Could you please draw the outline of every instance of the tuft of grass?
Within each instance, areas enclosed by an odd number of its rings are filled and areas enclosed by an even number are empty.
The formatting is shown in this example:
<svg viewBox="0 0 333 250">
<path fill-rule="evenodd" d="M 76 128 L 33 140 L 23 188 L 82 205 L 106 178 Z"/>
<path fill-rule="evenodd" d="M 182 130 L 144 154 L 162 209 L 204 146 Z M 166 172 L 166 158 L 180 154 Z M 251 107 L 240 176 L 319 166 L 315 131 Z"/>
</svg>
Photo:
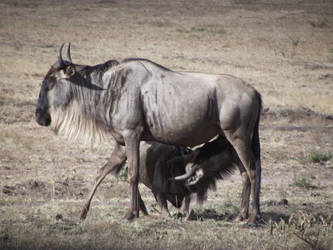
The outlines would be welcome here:
<svg viewBox="0 0 333 250">
<path fill-rule="evenodd" d="M 215 34 L 222 35 L 226 34 L 225 28 L 217 24 L 208 24 L 206 25 L 202 25 L 191 27 L 190 31 L 193 32 L 203 32 Z"/>
<path fill-rule="evenodd" d="M 308 158 L 309 161 L 313 163 L 318 163 L 330 161 L 333 161 L 333 153 L 324 153 L 316 151 L 314 151 L 310 153 L 307 158 Z"/>
<path fill-rule="evenodd" d="M 314 28 L 323 28 L 328 27 L 327 20 L 325 19 L 319 19 L 321 20 L 309 21 L 309 24 Z"/>
<path fill-rule="evenodd" d="M 234 0 L 234 3 L 237 4 L 250 4 L 255 2 L 255 0 Z"/>
<path fill-rule="evenodd" d="M 150 23 L 152 26 L 160 28 L 171 27 L 172 24 L 170 22 L 166 21 L 154 20 L 156 21 L 153 21 Z"/>
<path fill-rule="evenodd" d="M 332 215 L 325 216 L 321 215 L 317 216 L 311 215 L 304 213 L 299 214 L 301 215 L 292 214 L 287 221 L 281 218 L 279 222 L 275 222 L 270 219 L 268 223 L 270 232 L 274 237 L 283 240 L 286 244 L 299 240 L 303 243 L 304 247 L 309 247 L 312 249 L 329 249 L 333 242 L 333 238 L 328 236 L 332 234 L 333 224 Z"/>
<path fill-rule="evenodd" d="M 332 48 L 328 50 L 329 54 L 328 59 L 329 62 L 333 62 L 333 48 Z"/>
<path fill-rule="evenodd" d="M 296 178 L 296 177 L 295 175 L 292 183 L 292 184 L 289 185 L 292 186 L 303 188 L 306 189 L 314 189 L 318 187 L 315 185 L 309 180 L 303 177 L 304 178 Z"/>
<path fill-rule="evenodd" d="M 120 171 L 117 178 L 119 178 L 117 179 L 125 182 L 128 180 L 128 169 L 127 167 L 123 167 Z"/>
</svg>

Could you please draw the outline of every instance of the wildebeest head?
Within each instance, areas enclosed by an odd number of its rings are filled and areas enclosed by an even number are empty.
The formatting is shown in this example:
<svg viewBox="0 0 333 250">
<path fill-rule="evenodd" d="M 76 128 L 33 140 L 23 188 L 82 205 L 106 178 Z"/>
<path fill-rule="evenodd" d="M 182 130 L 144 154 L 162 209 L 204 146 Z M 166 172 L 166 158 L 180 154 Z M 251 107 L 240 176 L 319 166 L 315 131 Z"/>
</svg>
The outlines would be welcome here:
<svg viewBox="0 0 333 250">
<path fill-rule="evenodd" d="M 36 120 L 39 125 L 45 126 L 49 126 L 52 120 L 51 113 L 50 115 L 51 110 L 63 109 L 69 104 L 71 100 L 72 94 L 70 90 L 70 79 L 75 73 L 75 66 L 72 62 L 70 54 L 70 45 L 68 46 L 67 55 L 67 60 L 62 59 L 62 50 L 64 45 L 63 43 L 59 50 L 58 59 L 51 67 L 44 78 L 42 84 L 40 92 L 36 109 Z"/>
<path fill-rule="evenodd" d="M 198 149 L 186 157 L 185 164 L 185 171 L 186 173 L 181 176 L 175 177 L 179 180 L 183 180 L 185 181 L 185 185 L 192 185 L 196 183 L 202 178 L 204 173 L 203 174 L 204 165 L 208 165 L 199 157 L 200 151 Z"/>
<path fill-rule="evenodd" d="M 87 143 L 92 143 L 103 138 L 106 130 L 105 119 L 105 110 L 108 104 L 102 79 L 104 73 L 112 67 L 119 64 L 116 60 L 110 60 L 102 64 L 93 66 L 73 64 L 70 53 L 70 43 L 67 50 L 67 57 L 65 61 L 61 55 L 64 44 L 59 49 L 57 61 L 53 64 L 45 76 L 42 83 L 35 114 L 37 123 L 43 126 L 50 126 L 55 133 L 59 133 L 66 136 L 72 140 L 80 139 Z"/>
</svg>

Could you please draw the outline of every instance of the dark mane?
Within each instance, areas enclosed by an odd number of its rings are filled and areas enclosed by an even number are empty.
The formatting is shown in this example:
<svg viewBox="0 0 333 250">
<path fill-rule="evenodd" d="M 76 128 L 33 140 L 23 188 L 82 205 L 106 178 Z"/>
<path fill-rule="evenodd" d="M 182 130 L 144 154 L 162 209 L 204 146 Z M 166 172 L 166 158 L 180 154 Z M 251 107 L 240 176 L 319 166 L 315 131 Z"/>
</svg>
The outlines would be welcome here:
<svg viewBox="0 0 333 250">
<path fill-rule="evenodd" d="M 86 65 L 80 70 L 78 72 L 83 78 L 87 80 L 88 81 L 80 81 L 80 86 L 83 86 L 93 90 L 103 90 L 103 88 L 101 84 L 103 75 L 106 71 L 115 66 L 119 65 L 119 62 L 115 60 L 108 60 L 108 61 L 102 64 L 98 64 L 93 66 Z M 77 80 L 73 82 L 79 82 L 79 80 Z"/>
<path fill-rule="evenodd" d="M 86 66 L 81 70 L 83 71 L 88 75 L 90 75 L 90 73 L 95 72 L 93 71 L 103 73 L 109 69 L 115 66 L 119 65 L 119 62 L 116 60 L 111 59 L 106 62 L 102 64 L 98 64 L 93 66 Z"/>
<path fill-rule="evenodd" d="M 148 59 L 142 58 L 127 58 L 125 59 L 120 63 L 124 63 L 134 61 L 141 61 L 148 62 L 166 71 L 173 71 L 169 69 L 164 66 L 163 66 Z"/>
</svg>

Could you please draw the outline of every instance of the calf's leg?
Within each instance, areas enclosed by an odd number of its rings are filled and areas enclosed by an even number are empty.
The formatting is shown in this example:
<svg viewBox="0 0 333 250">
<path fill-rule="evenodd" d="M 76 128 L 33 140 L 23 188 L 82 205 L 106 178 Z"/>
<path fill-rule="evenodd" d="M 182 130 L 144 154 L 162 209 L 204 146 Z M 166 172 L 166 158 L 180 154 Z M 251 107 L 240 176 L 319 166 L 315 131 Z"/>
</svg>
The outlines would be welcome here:
<svg viewBox="0 0 333 250">
<path fill-rule="evenodd" d="M 168 184 L 166 176 L 166 167 L 167 169 L 166 161 L 165 157 L 161 157 L 156 163 L 154 170 L 152 185 L 152 191 L 154 194 L 156 200 L 160 208 L 162 215 L 169 216 L 171 216 L 169 211 L 168 209 L 167 198 L 168 188 Z"/>
<path fill-rule="evenodd" d="M 193 213 L 193 212 L 192 208 L 190 212 L 190 209 L 191 195 L 187 195 L 185 198 L 185 202 L 183 210 L 186 216 L 185 220 L 189 221 L 192 213 Z"/>
</svg>

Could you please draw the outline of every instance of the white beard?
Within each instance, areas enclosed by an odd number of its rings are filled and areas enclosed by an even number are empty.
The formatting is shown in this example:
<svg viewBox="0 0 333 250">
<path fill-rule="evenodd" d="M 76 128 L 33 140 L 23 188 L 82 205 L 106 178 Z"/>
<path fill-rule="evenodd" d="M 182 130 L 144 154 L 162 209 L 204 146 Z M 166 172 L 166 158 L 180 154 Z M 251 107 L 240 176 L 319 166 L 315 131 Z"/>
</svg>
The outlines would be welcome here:
<svg viewBox="0 0 333 250">
<path fill-rule="evenodd" d="M 89 118 L 83 113 L 81 105 L 76 101 L 72 101 L 64 110 L 61 108 L 53 109 L 52 107 L 50 110 L 51 119 L 51 123 L 50 127 L 55 133 L 67 137 L 71 141 L 77 141 L 92 145 L 101 143 L 104 140 L 106 132 L 104 127 L 97 124 L 95 120 Z"/>
</svg>

